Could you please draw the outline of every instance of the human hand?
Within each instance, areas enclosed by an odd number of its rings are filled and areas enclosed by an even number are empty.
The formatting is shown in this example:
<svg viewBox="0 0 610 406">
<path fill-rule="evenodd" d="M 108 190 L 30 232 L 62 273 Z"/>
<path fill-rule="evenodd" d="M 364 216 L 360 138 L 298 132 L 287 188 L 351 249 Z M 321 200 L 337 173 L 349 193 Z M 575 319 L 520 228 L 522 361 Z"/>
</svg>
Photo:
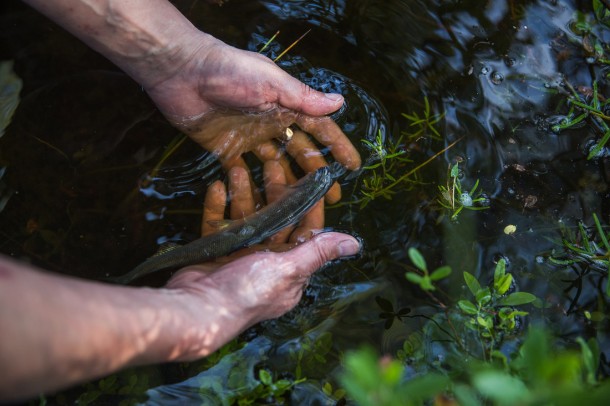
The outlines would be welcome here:
<svg viewBox="0 0 610 406">
<path fill-rule="evenodd" d="M 244 329 L 263 320 L 278 317 L 293 308 L 299 301 L 311 274 L 327 262 L 340 257 L 354 255 L 359 251 L 359 243 L 351 236 L 334 232 L 322 233 L 296 246 L 288 244 L 286 240 L 301 240 L 293 236 L 309 237 L 311 232 L 306 226 L 324 220 L 314 210 L 290 236 L 292 230 L 284 230 L 264 244 L 241 250 L 228 257 L 203 264 L 186 267 L 171 278 L 165 288 L 181 293 L 182 306 L 195 321 L 190 324 L 195 331 L 198 325 L 203 331 L 186 335 L 200 338 L 187 344 L 177 359 L 184 360 L 194 359 L 208 354 L 227 342 Z M 230 215 L 234 220 L 254 212 L 254 201 L 251 194 L 247 174 L 242 168 L 234 168 L 229 175 L 229 187 L 231 198 Z M 216 182 L 209 189 L 206 195 L 201 233 L 205 235 L 216 231 L 212 223 L 224 219 L 226 192 L 223 182 Z M 272 202 L 278 194 L 269 188 L 277 181 L 281 183 L 283 172 L 279 164 L 268 163 L 265 167 L 267 195 Z M 224 319 L 223 323 L 216 321 L 215 325 L 223 327 L 210 332 L 210 313 Z M 322 200 L 318 205 L 323 216 Z"/>
<path fill-rule="evenodd" d="M 285 143 L 285 149 L 307 173 L 328 164 L 308 134 L 321 144 L 328 148 L 335 159 L 351 170 L 357 169 L 361 163 L 359 154 L 340 128 L 326 115 L 338 109 L 343 103 L 342 95 L 335 94 L 326 95 L 310 88 L 285 72 L 269 59 L 259 54 L 233 48 L 205 34 L 201 34 L 200 46 L 191 52 L 183 51 L 188 57 L 176 70 L 145 87 L 150 96 L 169 121 L 189 135 L 204 148 L 218 155 L 225 171 L 237 166 L 247 168 L 241 154 L 252 152 L 263 162 L 277 160 L 283 166 L 289 183 L 296 181 L 283 154 L 283 149 L 273 139 L 284 139 L 285 129 L 294 124 L 298 127 L 289 141 Z M 340 188 L 336 183 L 327 196 L 327 201 L 334 203 L 340 199 Z"/>
<path fill-rule="evenodd" d="M 263 249 L 268 249 L 279 244 L 301 242 L 311 238 L 315 232 L 321 230 L 324 225 L 324 200 L 321 199 L 306 213 L 299 223 L 285 228 L 266 240 Z M 240 220 L 255 213 L 256 207 L 253 194 L 250 185 L 247 171 L 242 168 L 236 167 L 230 170 L 228 174 L 228 184 L 230 200 L 230 207 L 229 216 L 230 220 Z M 225 186 L 221 181 L 217 181 L 209 187 L 205 197 L 201 229 L 204 236 L 218 232 L 218 224 L 224 223 L 227 198 Z M 267 204 L 272 204 L 283 198 L 287 189 L 285 172 L 280 164 L 275 161 L 270 161 L 264 164 L 263 172 L 264 186 Z M 260 246 L 250 250 L 261 250 Z"/>
</svg>

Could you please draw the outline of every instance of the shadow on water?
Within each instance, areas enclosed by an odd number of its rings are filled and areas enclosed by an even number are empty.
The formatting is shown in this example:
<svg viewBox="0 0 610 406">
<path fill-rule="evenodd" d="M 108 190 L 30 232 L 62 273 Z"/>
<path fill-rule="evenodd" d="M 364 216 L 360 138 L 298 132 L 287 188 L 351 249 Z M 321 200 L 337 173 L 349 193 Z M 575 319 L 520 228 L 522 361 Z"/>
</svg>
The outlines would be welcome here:
<svg viewBox="0 0 610 406">
<path fill-rule="evenodd" d="M 272 58 L 307 30 L 312 30 L 278 65 L 318 90 L 344 93 L 346 105 L 332 116 L 367 160 L 373 153 L 361 140 L 375 141 L 378 134 L 387 149 L 411 124 L 401 113 L 422 112 L 427 98 L 434 114 L 445 114 L 437 126 L 444 140 L 418 139 L 400 144 L 415 162 L 422 162 L 456 140 L 460 141 L 420 171 L 417 185 L 397 190 L 390 201 L 380 197 L 367 205 L 347 205 L 327 211 L 328 226 L 354 232 L 365 240 L 365 253 L 359 261 L 329 265 L 314 276 L 298 308 L 279 319 L 260 324 L 243 334 L 241 345 L 215 361 L 158 367 L 162 376 L 140 389 L 149 389 L 150 402 L 164 404 L 206 398 L 232 400 L 255 384 L 254 368 L 268 368 L 298 379 L 306 376 L 310 383 L 297 386 L 292 395 L 296 403 L 331 401 L 315 384 L 333 380 L 341 354 L 366 342 L 383 352 L 394 353 L 427 319 L 416 317 L 385 330 L 376 296 L 384 297 L 398 308 L 409 307 L 412 315 L 434 316 L 434 304 L 403 276 L 411 265 L 406 249 L 417 246 L 432 267 L 448 264 L 455 270 L 443 288 L 449 296 L 459 297 L 463 290 L 462 271 L 467 271 L 487 282 L 499 258 L 505 258 L 518 288 L 538 295 L 548 307 L 531 311 L 530 319 L 550 323 L 567 342 L 577 336 L 597 337 L 603 353 L 609 356 L 607 316 L 593 326 L 583 312 L 603 309 L 607 299 L 599 289 L 604 274 L 583 270 L 559 269 L 546 259 L 561 238 L 560 225 L 573 229 L 581 220 L 590 225 L 593 213 L 608 225 L 610 168 L 607 148 L 598 159 L 586 160 L 592 140 L 601 137 L 589 126 L 557 132 L 552 127 L 566 118 L 565 99 L 570 87 L 589 86 L 597 79 L 601 83 L 608 69 L 583 62 L 582 36 L 574 30 L 577 2 L 529 1 L 324 1 L 232 0 L 220 8 L 196 1 L 174 2 L 198 26 L 232 45 L 256 51 L 278 30 L 282 33 L 266 52 Z M 0 251 L 50 269 L 97 279 L 112 269 L 130 270 L 166 240 L 189 241 L 197 236 L 201 201 L 206 186 L 223 175 L 213 159 L 169 127 L 137 86 L 111 65 L 28 9 L 16 6 L 2 16 L 3 26 L 13 27 L 0 35 L 2 58 L 14 60 L 15 71 L 24 81 L 21 104 L 0 145 L 0 179 L 15 191 L 0 214 Z M 460 181 L 469 190 L 478 179 L 490 202 L 489 210 L 463 212 L 455 222 L 438 210 L 436 185 L 445 185 L 448 165 L 460 161 Z M 361 197 L 364 173 L 344 183 L 345 201 Z M 434 342 L 428 355 L 430 364 L 448 349 Z M 595 27 L 590 32 L 607 42 L 610 31 Z M 164 150 L 179 145 L 166 162 Z M 513 235 L 503 232 L 509 224 L 517 227 Z"/>
</svg>

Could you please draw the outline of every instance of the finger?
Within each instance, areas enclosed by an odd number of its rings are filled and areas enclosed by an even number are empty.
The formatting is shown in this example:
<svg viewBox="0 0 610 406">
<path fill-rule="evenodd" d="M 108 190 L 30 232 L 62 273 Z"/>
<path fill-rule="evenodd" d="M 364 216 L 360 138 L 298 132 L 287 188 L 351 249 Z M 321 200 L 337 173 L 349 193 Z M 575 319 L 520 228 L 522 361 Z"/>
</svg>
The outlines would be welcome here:
<svg viewBox="0 0 610 406">
<path fill-rule="evenodd" d="M 282 253 L 277 254 L 285 265 L 282 269 L 290 273 L 296 278 L 307 278 L 324 264 L 328 262 L 344 256 L 349 256 L 356 255 L 360 250 L 360 243 L 353 237 L 346 234 L 334 232 L 328 232 L 317 235 L 310 240 L 297 246 L 292 250 Z"/>
<path fill-rule="evenodd" d="M 281 199 L 285 192 L 287 186 L 286 175 L 281 164 L 277 161 L 267 161 L 264 166 L 264 177 L 265 189 L 268 205 Z M 272 244 L 279 244 L 287 241 L 294 227 L 287 227 L 269 238 L 267 241 Z"/>
<path fill-rule="evenodd" d="M 244 159 L 240 156 L 229 159 L 223 159 L 223 157 L 219 157 L 220 162 L 223 169 L 228 173 L 234 168 L 240 168 L 244 170 L 248 175 L 250 186 L 250 190 L 255 202 L 255 206 L 262 203 L 263 200 L 252 178 L 248 167 Z"/>
<path fill-rule="evenodd" d="M 287 152 L 295 159 L 299 166 L 307 172 L 312 172 L 323 166 L 327 166 L 328 164 L 320 151 L 303 131 L 295 130 L 292 139 L 287 143 L 286 148 Z M 326 201 L 331 204 L 335 203 L 341 199 L 341 190 L 339 184 L 335 182 L 329 191 L 326 196 Z"/>
<path fill-rule="evenodd" d="M 285 175 L 287 184 L 293 184 L 298 180 L 290 167 L 290 163 L 288 161 L 283 155 L 282 151 L 274 143 L 270 142 L 266 142 L 261 144 L 254 149 L 254 153 L 260 161 L 264 162 L 271 161 L 278 161 L 282 167 Z"/>
<path fill-rule="evenodd" d="M 218 231 L 218 227 L 214 226 L 211 222 L 219 222 L 224 220 L 224 216 L 226 204 L 226 188 L 222 181 L 216 181 L 208 188 L 205 196 L 201 229 L 203 236 L 211 234 Z"/>
<path fill-rule="evenodd" d="M 361 159 L 357 150 L 347 137 L 335 122 L 328 117 L 312 117 L 304 115 L 300 115 L 296 121 L 300 128 L 311 135 L 322 144 L 329 147 L 331 153 L 335 158 L 339 162 L 349 169 L 354 170 L 359 168 L 361 164 Z"/>
<path fill-rule="evenodd" d="M 279 80 L 274 81 L 278 85 L 273 89 L 276 93 L 279 104 L 283 107 L 307 114 L 313 116 L 323 116 L 331 113 L 339 109 L 343 105 L 344 100 L 342 95 L 333 93 L 327 94 L 317 91 L 308 86 L 286 73 L 278 77 Z"/>
<path fill-rule="evenodd" d="M 321 230 L 324 226 L 324 199 L 320 199 L 304 217 L 301 221 L 299 225 L 290 236 L 290 243 L 301 243 L 312 238 L 316 230 Z"/>
<path fill-rule="evenodd" d="M 255 205 L 253 196 L 251 190 L 249 173 L 241 167 L 234 167 L 229 172 L 229 182 L 230 208 L 230 219 L 241 219 L 255 212 Z"/>
</svg>

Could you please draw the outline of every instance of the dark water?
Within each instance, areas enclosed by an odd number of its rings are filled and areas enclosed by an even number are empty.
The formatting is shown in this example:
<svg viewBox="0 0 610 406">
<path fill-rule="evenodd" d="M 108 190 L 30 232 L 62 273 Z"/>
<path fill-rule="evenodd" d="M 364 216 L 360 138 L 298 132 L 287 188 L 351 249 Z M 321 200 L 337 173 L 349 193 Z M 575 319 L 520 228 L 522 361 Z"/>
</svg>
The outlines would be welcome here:
<svg viewBox="0 0 610 406">
<path fill-rule="evenodd" d="M 364 343 L 392 355 L 424 322 L 416 317 L 385 331 L 375 296 L 381 296 L 419 316 L 434 314 L 434 303 L 404 278 L 408 247 L 418 247 L 432 268 L 448 263 L 455 271 L 444 288 L 454 298 L 463 293 L 461 271 L 469 271 L 486 282 L 500 256 L 506 258 L 518 288 L 535 294 L 548 304 L 544 310 L 532 309 L 529 320 L 543 321 L 569 343 L 578 336 L 598 338 L 603 353 L 609 357 L 607 299 L 600 291 L 604 275 L 594 271 L 579 279 L 573 270 L 561 270 L 547 262 L 547 254 L 557 247 L 561 225 L 574 228 L 581 220 L 590 226 L 594 212 L 606 226 L 610 214 L 608 149 L 597 159 L 586 160 L 592 142 L 601 138 L 591 125 L 556 133 L 551 128 L 566 115 L 565 90 L 568 85 L 591 87 L 596 79 L 605 95 L 607 65 L 594 64 L 583 48 L 583 33 L 575 28 L 577 20 L 590 22 L 590 36 L 608 43 L 610 30 L 596 23 L 588 2 L 570 1 L 274 1 L 232 0 L 220 8 L 195 1 L 174 2 L 198 27 L 237 47 L 258 50 L 278 29 L 282 32 L 267 54 L 272 58 L 310 28 L 311 32 L 278 64 L 317 89 L 344 93 L 347 103 L 334 117 L 366 159 L 372 155 L 360 139 L 374 140 L 379 132 L 388 146 L 410 125 L 401 113 L 423 112 L 426 97 L 434 114 L 446 113 L 437 126 L 444 140 L 422 139 L 406 147 L 417 164 L 455 141 L 460 141 L 421 171 L 421 185 L 397 190 L 391 201 L 379 198 L 365 207 L 349 205 L 327 211 L 328 226 L 354 232 L 365 240 L 364 256 L 357 261 L 329 266 L 314 276 L 300 306 L 283 318 L 258 325 L 241 337 L 248 345 L 225 356 L 215 367 L 198 374 L 213 363 L 161 366 L 136 372 L 149 378 L 143 389 L 166 384 L 149 392 L 152 404 L 237 396 L 253 386 L 254 368 L 267 367 L 278 375 L 295 376 L 297 364 L 308 381 L 293 390 L 294 403 L 329 402 L 319 389 L 326 381 L 334 382 L 341 354 Z M 21 102 L 10 127 L 0 141 L 0 191 L 10 199 L 0 214 L 0 251 L 51 270 L 93 278 L 126 272 L 167 240 L 185 241 L 196 238 L 204 186 L 223 176 L 217 164 L 187 139 L 163 162 L 164 151 L 183 138 L 164 121 L 139 87 L 108 62 L 36 13 L 17 3 L 2 6 L 1 59 L 14 61 L 14 70 L 23 80 Z M 478 179 L 491 204 L 488 211 L 464 211 L 456 222 L 441 216 L 436 203 L 439 184 L 444 186 L 449 162 L 461 161 L 462 183 L 468 190 Z M 344 201 L 360 198 L 364 171 L 359 178 L 344 182 Z M 605 317 L 593 326 L 583 312 L 601 312 Z M 304 350 L 318 342 L 324 362 Z M 508 236 L 503 229 L 514 224 L 518 231 Z M 65 400 L 77 395 L 81 389 L 65 393 Z"/>
</svg>

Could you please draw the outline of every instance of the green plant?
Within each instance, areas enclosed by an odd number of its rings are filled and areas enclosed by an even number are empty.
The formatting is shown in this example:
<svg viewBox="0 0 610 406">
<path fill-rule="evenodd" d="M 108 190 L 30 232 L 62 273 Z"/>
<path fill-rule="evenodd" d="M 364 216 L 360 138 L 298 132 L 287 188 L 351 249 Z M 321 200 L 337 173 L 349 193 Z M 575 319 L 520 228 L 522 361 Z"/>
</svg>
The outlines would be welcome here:
<svg viewBox="0 0 610 406">
<path fill-rule="evenodd" d="M 487 205 L 488 199 L 482 195 L 482 191 L 478 190 L 479 184 L 478 178 L 470 191 L 464 192 L 459 178 L 460 174 L 459 169 L 459 163 L 455 163 L 454 165 L 450 165 L 448 170 L 446 186 L 438 185 L 440 195 L 437 200 L 440 205 L 451 212 L 451 219 L 456 220 L 458 216 L 463 209 L 472 210 L 482 210 L 490 207 Z"/>
<path fill-rule="evenodd" d="M 420 117 L 417 112 L 413 112 L 410 114 L 402 113 L 402 116 L 406 118 L 409 122 L 409 127 L 414 129 L 411 131 L 403 130 L 401 133 L 401 137 L 405 137 L 410 141 L 415 141 L 420 138 L 425 137 L 437 140 L 441 140 L 442 136 L 435 127 L 444 117 L 446 113 L 432 114 L 429 101 L 427 97 L 424 97 L 424 106 L 423 117 Z"/>
<path fill-rule="evenodd" d="M 398 138 L 389 137 L 385 139 L 383 133 L 379 129 L 373 142 L 363 138 L 362 143 L 372 152 L 362 169 L 368 175 L 363 178 L 361 192 L 363 196 L 344 204 L 359 204 L 361 209 L 380 196 L 390 201 L 398 191 L 410 190 L 419 182 L 418 171 L 437 157 L 455 145 L 459 140 L 454 142 L 422 163 L 411 168 L 407 165 L 414 163 L 408 156 L 408 152 L 405 142 L 414 142 L 425 137 L 439 141 L 442 137 L 435 127 L 445 114 L 432 114 L 428 99 L 424 98 L 425 106 L 422 118 L 415 112 L 410 114 L 402 113 L 409 122 L 409 127 L 414 127 L 413 131 L 403 130 Z"/>
<path fill-rule="evenodd" d="M 610 232 L 607 234 L 595 213 L 593 215 L 594 227 L 587 227 L 581 222 L 578 226 L 578 231 L 576 234 L 562 224 L 561 228 L 562 238 L 561 242 L 563 249 L 557 252 L 553 251 L 549 257 L 549 260 L 556 265 L 565 266 L 573 266 L 577 265 L 589 267 L 603 273 L 607 276 L 610 274 Z M 607 278 L 605 288 L 606 295 L 610 297 L 610 278 Z"/>
<path fill-rule="evenodd" d="M 407 156 L 407 152 L 402 144 L 403 140 L 402 136 L 395 140 L 391 140 L 386 144 L 381 130 L 379 130 L 373 142 L 363 139 L 363 144 L 369 148 L 371 153 L 366 165 L 363 166 L 363 170 L 368 172 L 368 176 L 363 178 L 361 190 L 363 197 L 351 203 L 359 203 L 361 207 L 364 207 L 373 200 L 380 197 L 390 200 L 396 192 L 395 188 L 400 184 L 404 186 L 408 191 L 417 181 L 416 172 L 409 171 L 401 176 L 397 175 L 404 170 L 406 165 L 412 162 Z"/>
<path fill-rule="evenodd" d="M 402 308 L 398 310 L 394 310 L 393 304 L 388 300 L 379 296 L 376 296 L 375 299 L 382 311 L 379 315 L 380 318 L 386 320 L 384 327 L 386 329 L 390 329 L 395 319 L 400 321 L 410 313 L 411 309 L 409 308 Z"/>
<path fill-rule="evenodd" d="M 592 95 L 588 104 L 583 96 L 570 86 L 571 94 L 567 98 L 567 102 L 570 107 L 567 114 L 560 123 L 553 126 L 553 131 L 558 132 L 576 126 L 588 118 L 595 122 L 595 128 L 599 128 L 603 135 L 591 148 L 586 159 L 591 159 L 598 156 L 610 138 L 610 128 L 605 122 L 610 120 L 610 116 L 607 116 L 604 111 L 609 102 L 608 99 L 602 102 L 598 90 L 597 81 L 593 81 L 593 86 Z"/>
<path fill-rule="evenodd" d="M 482 287 L 476 278 L 468 272 L 463 273 L 465 282 L 469 290 L 474 297 L 474 302 L 463 298 L 457 302 L 459 309 L 470 318 L 465 326 L 478 332 L 481 338 L 490 342 L 491 349 L 503 334 L 510 333 L 516 329 L 518 317 L 528 315 L 525 311 L 517 310 L 513 307 L 533 302 L 537 297 L 527 292 L 515 292 L 507 294 L 512 284 L 513 279 L 512 275 L 506 272 L 506 262 L 502 257 L 497 263 L 494 273 L 492 287 Z"/>
<path fill-rule="evenodd" d="M 585 341 L 581 338 L 576 339 L 577 349 L 554 348 L 553 337 L 546 329 L 532 328 L 521 343 L 507 357 L 503 357 L 504 363 L 477 360 L 464 353 L 459 361 L 453 361 L 451 370 L 442 369 L 414 376 L 405 363 L 386 356 L 380 358 L 374 351 L 367 347 L 345 354 L 343 370 L 340 379 L 348 397 L 360 405 L 424 405 L 428 404 L 491 405 L 569 405 L 575 404 L 604 405 L 610 395 L 610 381 L 600 379 L 597 369 L 600 353 L 596 340 Z"/>
<path fill-rule="evenodd" d="M 276 405 L 281 405 L 286 404 L 287 400 L 284 395 L 294 386 L 306 380 L 305 378 L 296 380 L 281 379 L 275 380 L 272 374 L 267 369 L 259 369 L 259 384 L 246 395 L 242 396 L 237 400 L 237 404 L 241 406 L 260 404 L 262 401 L 269 402 L 269 401 Z"/>
<path fill-rule="evenodd" d="M 305 336 L 300 343 L 299 349 L 297 351 L 291 352 L 291 357 L 296 362 L 295 375 L 297 379 L 301 379 L 304 375 L 303 370 L 309 371 L 314 370 L 327 362 L 326 355 L 330 350 L 332 346 L 332 334 L 328 332 L 325 332 L 314 338 L 309 337 L 311 336 Z"/>
<path fill-rule="evenodd" d="M 349 353 L 344 358 L 344 372 L 339 378 L 349 397 L 355 400 L 356 404 L 364 406 L 383 406 L 423 404 L 423 401 L 443 391 L 449 382 L 447 377 L 437 374 L 431 374 L 415 378 L 406 382 L 404 378 L 404 366 L 399 361 L 386 357 L 379 359 L 378 355 L 370 348 L 363 348 L 358 351 Z"/>
<path fill-rule="evenodd" d="M 429 273 L 426 262 L 420 252 L 415 248 L 411 247 L 408 251 L 408 254 L 411 260 L 416 267 L 423 274 L 421 275 L 415 272 L 410 271 L 405 274 L 406 279 L 415 284 L 418 284 L 423 291 L 432 291 L 436 289 L 432 283 L 445 278 L 451 274 L 451 268 L 448 266 L 442 266 Z"/>
</svg>

